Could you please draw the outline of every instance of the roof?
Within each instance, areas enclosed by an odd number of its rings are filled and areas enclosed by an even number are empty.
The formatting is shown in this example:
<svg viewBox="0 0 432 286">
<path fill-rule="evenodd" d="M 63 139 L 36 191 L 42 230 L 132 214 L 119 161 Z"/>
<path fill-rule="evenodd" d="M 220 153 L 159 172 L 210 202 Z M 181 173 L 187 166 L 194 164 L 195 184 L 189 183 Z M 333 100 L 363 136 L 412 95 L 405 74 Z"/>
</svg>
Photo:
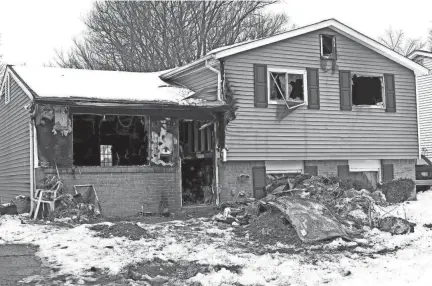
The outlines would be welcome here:
<svg viewBox="0 0 432 286">
<path fill-rule="evenodd" d="M 16 66 L 8 66 L 8 69 L 14 73 L 35 98 L 39 99 L 76 100 L 118 102 L 151 103 L 157 103 L 177 105 L 205 105 L 204 101 L 200 99 L 185 99 L 193 94 L 194 92 L 186 88 L 171 85 L 163 81 L 159 78 L 160 72 L 146 73 L 115 71 L 109 71 L 40 67 Z"/>
<path fill-rule="evenodd" d="M 409 69 L 413 70 L 416 75 L 424 75 L 428 73 L 428 70 L 422 66 L 418 64 L 390 49 L 380 43 L 349 27 L 334 19 L 330 19 L 292 30 L 269 37 L 240 43 L 215 49 L 211 51 L 203 58 L 184 66 L 160 74 L 162 78 L 169 78 L 183 71 L 191 68 L 201 63 L 203 60 L 211 58 L 216 59 L 220 59 L 246 51 L 284 40 L 325 28 L 330 28 L 343 35 L 359 43 L 384 56 L 402 65 Z"/>
<path fill-rule="evenodd" d="M 411 53 L 408 57 L 411 59 L 413 59 L 417 57 L 418 56 L 432 57 L 432 52 L 430 51 L 419 50 L 415 50 L 415 51 Z"/>
</svg>

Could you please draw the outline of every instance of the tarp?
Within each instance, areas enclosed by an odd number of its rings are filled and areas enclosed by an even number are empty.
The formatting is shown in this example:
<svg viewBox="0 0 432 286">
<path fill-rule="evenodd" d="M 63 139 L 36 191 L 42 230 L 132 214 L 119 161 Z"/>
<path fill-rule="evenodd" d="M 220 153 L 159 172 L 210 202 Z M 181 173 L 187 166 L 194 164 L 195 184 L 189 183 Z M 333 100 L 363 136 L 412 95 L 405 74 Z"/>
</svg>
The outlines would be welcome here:
<svg viewBox="0 0 432 286">
<path fill-rule="evenodd" d="M 270 205 L 281 211 L 294 227 L 300 239 L 304 242 L 313 242 L 340 237 L 350 239 L 340 223 L 328 209 L 323 205 L 312 200 L 308 199 L 290 196 L 283 196 L 267 202 Z"/>
</svg>

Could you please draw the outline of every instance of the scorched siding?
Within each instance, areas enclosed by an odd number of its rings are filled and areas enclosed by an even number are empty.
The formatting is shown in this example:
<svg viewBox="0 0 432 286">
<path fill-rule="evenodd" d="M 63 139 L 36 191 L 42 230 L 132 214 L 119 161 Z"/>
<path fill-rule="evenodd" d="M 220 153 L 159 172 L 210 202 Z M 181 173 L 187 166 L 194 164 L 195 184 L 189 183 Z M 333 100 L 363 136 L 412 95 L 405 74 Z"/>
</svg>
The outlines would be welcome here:
<svg viewBox="0 0 432 286">
<path fill-rule="evenodd" d="M 326 160 L 349 159 L 412 159 L 418 157 L 418 143 L 415 86 L 415 77 L 412 71 L 357 43 L 352 40 L 329 29 L 324 29 L 234 55 L 225 59 L 225 71 L 236 98 L 239 109 L 237 118 L 228 125 L 227 134 L 228 160 L 256 161 L 265 160 Z M 270 68 L 319 68 L 320 110 L 309 110 L 305 107 L 300 107 L 282 120 L 278 120 L 278 112 L 283 106 L 269 104 L 268 108 L 254 108 L 254 91 L 253 64 L 265 64 Z M 389 113 L 382 109 L 364 108 L 353 108 L 353 111 L 340 111 L 339 70 L 350 70 L 352 74 L 357 73 L 374 75 L 387 73 L 395 75 L 396 97 L 396 113 Z M 319 38 L 320 33 L 336 34 L 338 55 L 334 72 L 330 65 L 321 68 Z"/>
<path fill-rule="evenodd" d="M 432 74 L 431 75 L 418 77 L 418 85 L 419 107 L 419 114 L 420 136 L 420 145 L 422 149 L 426 148 L 428 157 L 432 155 Z"/>
<path fill-rule="evenodd" d="M 10 76 L 10 101 L 6 106 L 4 96 L 0 101 L 0 194 L 2 202 L 7 202 L 18 195 L 29 195 L 30 187 L 30 129 L 29 125 L 30 119 L 30 112 L 23 107 L 31 103 L 30 99 Z"/>
</svg>

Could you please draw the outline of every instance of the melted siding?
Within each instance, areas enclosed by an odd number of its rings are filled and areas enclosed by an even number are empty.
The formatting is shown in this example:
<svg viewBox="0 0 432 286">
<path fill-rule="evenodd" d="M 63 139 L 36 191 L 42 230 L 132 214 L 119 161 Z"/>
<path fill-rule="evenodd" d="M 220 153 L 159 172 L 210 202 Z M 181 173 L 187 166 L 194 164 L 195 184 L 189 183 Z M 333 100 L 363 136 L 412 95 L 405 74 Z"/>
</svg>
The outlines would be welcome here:
<svg viewBox="0 0 432 286">
<path fill-rule="evenodd" d="M 415 87 L 415 78 L 412 71 L 329 29 L 325 29 L 228 57 L 225 62 L 226 73 L 234 91 L 239 108 L 237 118 L 229 124 L 227 130 L 228 160 L 317 160 L 360 159 L 412 159 L 418 157 L 418 144 Z M 320 110 L 309 110 L 305 107 L 300 107 L 280 121 L 277 117 L 279 106 L 270 104 L 268 108 L 254 108 L 253 64 L 266 64 L 270 67 L 279 68 L 320 68 Z M 353 108 L 353 111 L 340 111 L 339 70 L 349 70 L 353 73 L 379 74 L 390 73 L 395 75 L 397 113 L 388 113 L 381 109 L 367 109 Z M 320 67 L 319 33 L 336 34 L 338 56 L 337 65 L 334 74 L 329 67 L 325 71 Z"/>
<path fill-rule="evenodd" d="M 216 73 L 212 71 L 207 68 L 202 67 L 202 68 L 197 69 L 192 72 L 187 73 L 177 76 L 172 80 L 183 85 L 196 92 L 200 92 L 198 98 L 211 101 L 217 99 L 217 79 L 218 77 Z"/>
<path fill-rule="evenodd" d="M 29 98 L 15 82 L 11 76 L 10 80 L 11 86 L 10 101 L 6 106 L 3 96 L 0 101 L 0 194 L 2 202 L 7 202 L 19 195 L 29 195 L 30 185 L 30 146 L 29 120 L 30 116 L 29 111 L 24 109 L 24 106 L 32 102 Z"/>
<path fill-rule="evenodd" d="M 432 75 L 418 77 L 418 83 L 419 105 L 419 113 L 420 135 L 420 144 L 421 148 L 427 148 L 429 157 L 432 155 Z"/>
</svg>

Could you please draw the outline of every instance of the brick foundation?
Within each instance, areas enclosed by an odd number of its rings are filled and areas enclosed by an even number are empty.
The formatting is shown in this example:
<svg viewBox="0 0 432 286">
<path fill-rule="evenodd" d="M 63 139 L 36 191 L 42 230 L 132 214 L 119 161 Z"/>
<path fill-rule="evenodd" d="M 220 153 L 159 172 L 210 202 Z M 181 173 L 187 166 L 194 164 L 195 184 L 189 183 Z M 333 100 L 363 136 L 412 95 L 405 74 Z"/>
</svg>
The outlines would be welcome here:
<svg viewBox="0 0 432 286">
<path fill-rule="evenodd" d="M 167 203 L 170 212 L 179 212 L 181 208 L 181 180 L 180 169 L 173 167 L 165 167 L 135 166 L 133 167 L 76 167 L 74 173 L 72 169 L 59 169 L 60 176 L 67 187 L 69 192 L 73 193 L 73 186 L 81 184 L 94 184 L 105 216 L 126 216 L 135 215 L 142 210 L 142 206 L 145 212 L 160 212 L 160 207 L 162 200 Z M 45 169 L 39 168 L 37 171 L 37 180 L 41 179 L 44 174 L 56 174 L 55 169 Z"/>
<path fill-rule="evenodd" d="M 252 167 L 262 166 L 266 165 L 264 161 L 232 161 L 222 163 L 219 168 L 219 182 L 221 190 L 220 197 L 220 202 L 229 201 L 240 200 L 247 197 L 253 197 L 253 188 Z M 403 160 L 397 159 L 399 160 L 382 160 L 382 164 L 393 164 L 394 172 L 394 179 L 405 178 L 409 178 L 415 180 L 415 166 L 416 160 L 411 160 L 407 159 Z M 305 166 L 317 166 L 318 175 L 329 177 L 338 175 L 338 165 L 348 165 L 348 160 L 312 160 L 310 161 L 305 161 Z M 238 196 L 240 193 L 244 193 L 245 197 Z M 248 178 L 242 179 L 246 177 L 240 175 L 248 175 Z"/>
</svg>

